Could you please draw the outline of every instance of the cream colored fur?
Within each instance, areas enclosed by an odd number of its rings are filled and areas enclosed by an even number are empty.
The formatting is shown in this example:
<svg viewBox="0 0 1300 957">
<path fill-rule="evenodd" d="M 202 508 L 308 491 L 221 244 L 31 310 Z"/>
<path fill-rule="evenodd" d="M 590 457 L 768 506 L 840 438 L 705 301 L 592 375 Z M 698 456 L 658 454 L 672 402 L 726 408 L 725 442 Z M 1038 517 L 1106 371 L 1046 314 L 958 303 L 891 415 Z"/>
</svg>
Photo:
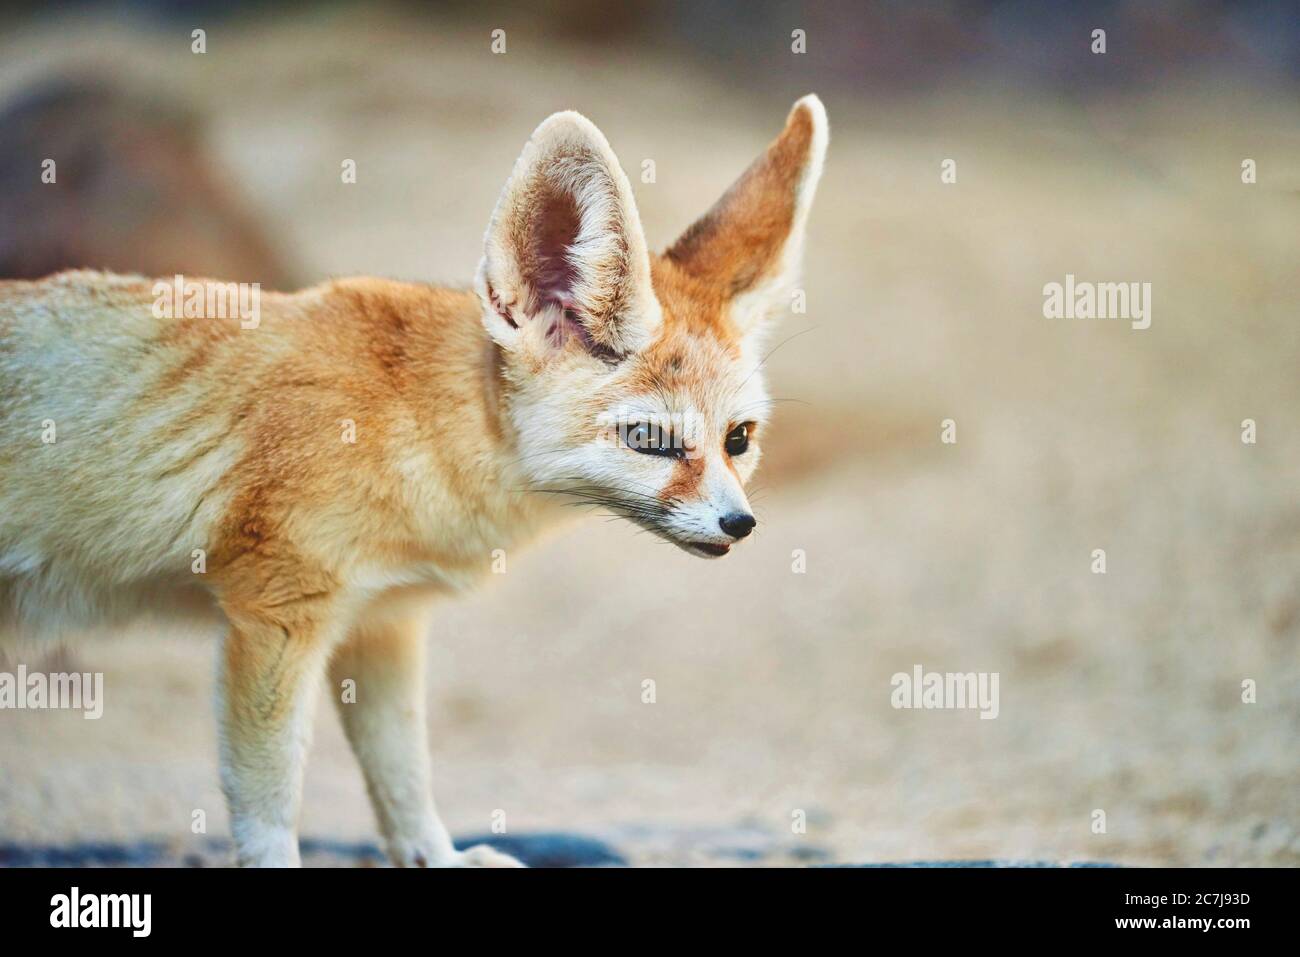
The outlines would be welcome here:
<svg viewBox="0 0 1300 957">
<path fill-rule="evenodd" d="M 797 275 L 803 231 L 827 144 L 825 111 L 814 96 L 797 102 L 783 132 L 717 206 L 662 257 L 649 255 L 630 186 L 604 136 L 578 113 L 558 113 L 538 127 L 515 166 L 488 227 L 475 293 L 369 279 L 337 281 L 290 295 L 265 293 L 256 325 L 215 318 L 158 318 L 152 280 L 81 271 L 34 282 L 0 282 L 0 643 L 16 648 L 119 627 L 141 615 L 214 622 L 225 630 L 219 658 L 221 775 L 240 864 L 297 865 L 297 818 L 315 703 L 322 682 L 338 704 L 392 859 L 400 865 L 502 866 L 517 863 L 486 846 L 457 852 L 434 808 L 424 712 L 423 647 L 433 603 L 486 575 L 496 553 L 521 546 L 575 503 L 603 506 L 696 554 L 720 555 L 738 541 L 720 522 L 749 510 L 743 487 L 755 468 L 768 407 L 758 346 L 762 326 L 782 310 Z M 683 455 L 638 453 L 611 424 L 675 420 Z M 749 445 L 733 455 L 727 442 L 739 428 Z"/>
</svg>

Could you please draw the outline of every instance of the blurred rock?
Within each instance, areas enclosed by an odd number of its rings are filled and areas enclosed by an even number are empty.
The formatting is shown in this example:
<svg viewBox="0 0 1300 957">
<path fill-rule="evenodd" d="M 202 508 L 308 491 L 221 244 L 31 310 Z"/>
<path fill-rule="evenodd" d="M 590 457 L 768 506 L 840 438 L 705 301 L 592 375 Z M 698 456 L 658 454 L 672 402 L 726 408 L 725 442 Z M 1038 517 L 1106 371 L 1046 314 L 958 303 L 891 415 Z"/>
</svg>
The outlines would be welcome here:
<svg viewBox="0 0 1300 957">
<path fill-rule="evenodd" d="M 230 866 L 234 856 L 229 840 L 212 837 L 198 846 L 184 847 L 159 841 L 120 843 L 75 840 L 66 844 L 0 843 L 0 867 L 195 867 Z M 455 841 L 460 848 L 487 843 L 532 867 L 627 866 L 627 860 L 604 841 L 565 831 L 514 835 L 477 835 Z M 320 867 L 362 867 L 387 866 L 383 851 L 374 843 L 303 837 L 299 844 L 304 865 Z"/>
<path fill-rule="evenodd" d="M 1111 863 L 1086 861 L 1066 863 L 1047 861 L 986 859 L 984 860 L 952 860 L 918 861 L 827 865 L 833 868 L 1019 868 L 1106 868 L 1120 866 Z"/>
<path fill-rule="evenodd" d="M 624 857 L 603 841 L 577 834 L 562 832 L 543 832 L 531 834 L 509 835 L 486 834 L 467 837 L 456 840 L 457 847 L 463 848 L 486 843 L 503 853 L 511 855 L 530 867 L 567 867 L 626 866 L 628 862 Z"/>
<path fill-rule="evenodd" d="M 63 269 L 81 267 L 164 276 L 180 273 L 259 283 L 270 289 L 293 288 L 293 275 L 207 153 L 196 117 L 174 103 L 88 78 L 62 78 L 27 88 L 0 110 L 0 278 L 37 278 Z M 43 162 L 54 160 L 54 183 L 43 182 Z"/>
</svg>

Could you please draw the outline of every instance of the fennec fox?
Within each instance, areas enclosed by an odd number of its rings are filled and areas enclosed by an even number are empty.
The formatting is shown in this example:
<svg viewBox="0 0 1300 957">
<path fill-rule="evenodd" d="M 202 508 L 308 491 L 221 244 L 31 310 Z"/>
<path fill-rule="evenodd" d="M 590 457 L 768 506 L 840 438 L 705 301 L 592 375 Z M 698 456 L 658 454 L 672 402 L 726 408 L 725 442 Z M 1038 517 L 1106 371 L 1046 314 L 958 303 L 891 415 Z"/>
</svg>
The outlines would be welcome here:
<svg viewBox="0 0 1300 957">
<path fill-rule="evenodd" d="M 824 107 L 813 94 L 796 102 L 780 135 L 711 209 L 660 256 L 649 254 L 629 182 L 602 133 L 577 112 L 555 113 L 536 129 L 514 166 L 490 221 L 473 292 L 365 278 L 335 281 L 291 295 L 267 293 L 240 322 L 166 304 L 174 281 L 80 271 L 33 282 L 0 282 L 0 641 L 64 639 L 145 613 L 216 612 L 228 626 L 219 664 L 220 766 L 240 864 L 284 867 L 300 863 L 296 827 L 314 702 L 321 679 L 355 681 L 355 701 L 339 707 L 392 859 L 397 865 L 509 866 L 518 862 L 485 846 L 456 850 L 433 803 L 423 698 L 423 646 L 430 603 L 490 570 L 494 550 L 516 547 L 574 501 L 600 505 L 694 554 L 718 558 L 755 527 L 743 487 L 755 468 L 768 403 L 762 382 L 760 345 L 767 322 L 791 307 L 805 226 L 829 138 Z"/>
</svg>

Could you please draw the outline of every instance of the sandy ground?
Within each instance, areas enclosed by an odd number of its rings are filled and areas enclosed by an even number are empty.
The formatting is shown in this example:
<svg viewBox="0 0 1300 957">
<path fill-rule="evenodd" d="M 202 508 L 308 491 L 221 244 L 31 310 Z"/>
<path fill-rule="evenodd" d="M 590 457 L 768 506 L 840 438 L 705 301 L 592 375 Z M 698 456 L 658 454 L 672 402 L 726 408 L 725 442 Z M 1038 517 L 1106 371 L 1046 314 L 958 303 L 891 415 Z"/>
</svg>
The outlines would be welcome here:
<svg viewBox="0 0 1300 957">
<path fill-rule="evenodd" d="M 444 606 L 431 639 L 431 719 L 439 804 L 454 833 L 484 832 L 501 809 L 512 833 L 557 829 L 609 838 L 636 864 L 719 862 L 718 844 L 753 842 L 766 863 L 796 862 L 800 847 L 839 861 L 1000 858 L 1185 865 L 1300 864 L 1300 436 L 1299 432 L 1300 116 L 1294 96 L 1206 81 L 1188 87 L 1088 103 L 1009 89 L 961 89 L 903 101 L 825 90 L 833 131 L 829 163 L 809 234 L 806 315 L 792 315 L 768 366 L 780 409 L 756 483 L 760 528 L 753 541 L 723 562 L 702 563 L 619 524 L 589 517 L 517 557 L 479 593 Z M 479 35 L 347 18 L 316 27 L 290 23 L 212 37 L 206 59 L 115 29 L 59 32 L 63 57 L 95 53 L 202 104 L 215 149 L 308 278 L 359 272 L 462 283 L 471 277 L 488 212 L 526 134 L 552 109 L 579 108 L 603 127 L 629 171 L 654 158 L 658 182 L 634 186 L 651 243 L 662 247 L 713 199 L 777 129 L 799 86 L 740 91 L 680 64 L 564 52 L 517 36 L 507 57 L 491 58 Z M 179 854 L 203 841 L 189 833 L 193 810 L 206 810 L 211 835 L 227 833 L 215 772 L 212 641 L 129 637 L 77 650 L 79 667 L 106 672 L 108 707 L 100 722 L 65 713 L 0 714 L 0 842 L 163 839 Z M 348 841 L 375 836 L 362 785 L 331 709 L 323 707 L 306 785 L 303 834 Z M 1065 277 L 1153 283 L 1153 327 L 1042 318 L 1042 286 Z M 890 676 L 919 664 L 930 670 L 999 672 L 1001 715 L 892 709 Z M 42 35 L 10 35 L 0 51 L 6 85 L 39 63 Z M 359 183 L 339 185 L 342 159 L 358 160 Z M 957 158 L 958 184 L 940 184 L 939 162 Z M 1241 158 L 1258 161 L 1259 184 L 1240 183 Z M 1258 421 L 1258 444 L 1240 442 L 1242 419 Z M 1091 574 L 1092 549 L 1106 549 L 1108 574 Z M 939 442 L 944 418 L 957 421 L 957 444 Z M 1258 682 L 1258 703 L 1241 702 L 1242 680 Z M 1106 834 L 1091 833 L 1094 809 L 1107 812 Z M 791 833 L 794 811 L 807 812 L 807 834 Z M 643 680 L 656 682 L 657 703 L 641 703 Z M 806 574 L 791 572 L 795 549 L 806 553 Z"/>
</svg>

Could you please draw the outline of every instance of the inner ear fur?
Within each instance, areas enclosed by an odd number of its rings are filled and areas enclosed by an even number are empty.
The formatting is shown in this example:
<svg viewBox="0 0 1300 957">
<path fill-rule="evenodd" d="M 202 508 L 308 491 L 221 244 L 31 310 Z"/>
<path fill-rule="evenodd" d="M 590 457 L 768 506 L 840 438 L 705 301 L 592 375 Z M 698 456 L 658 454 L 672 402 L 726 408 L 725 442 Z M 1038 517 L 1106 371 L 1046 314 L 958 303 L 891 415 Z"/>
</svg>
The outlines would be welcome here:
<svg viewBox="0 0 1300 957">
<path fill-rule="evenodd" d="M 829 134 L 825 110 L 817 95 L 811 94 L 797 101 L 789 114 L 784 129 L 704 216 L 691 225 L 664 255 L 685 272 L 720 289 L 730 299 L 767 289 L 776 294 L 797 282 L 805 224 L 822 170 Z"/>
<path fill-rule="evenodd" d="M 489 223 L 477 285 L 492 313 L 512 329 L 544 317 L 554 326 L 546 334 L 561 343 L 572 335 L 601 358 L 617 357 L 640 348 L 650 338 L 661 317 L 652 289 L 646 243 L 628 180 L 603 135 L 590 121 L 573 111 L 553 115 L 537 128 L 519 157 Z M 488 325 L 495 336 L 509 338 L 507 330 Z"/>
</svg>

